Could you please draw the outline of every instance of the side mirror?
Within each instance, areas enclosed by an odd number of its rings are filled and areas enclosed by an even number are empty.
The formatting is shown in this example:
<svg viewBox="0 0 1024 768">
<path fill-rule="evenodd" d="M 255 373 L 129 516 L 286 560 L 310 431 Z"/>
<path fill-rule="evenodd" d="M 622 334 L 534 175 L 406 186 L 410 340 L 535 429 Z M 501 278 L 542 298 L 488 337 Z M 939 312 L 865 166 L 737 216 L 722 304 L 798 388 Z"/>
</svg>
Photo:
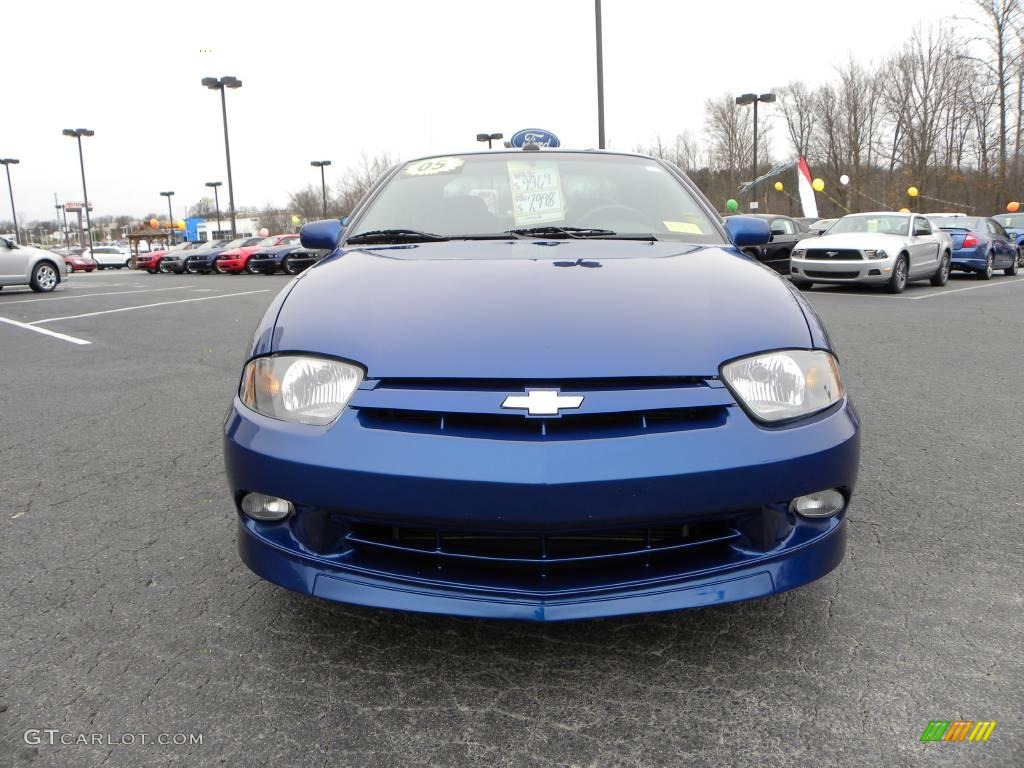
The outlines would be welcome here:
<svg viewBox="0 0 1024 768">
<path fill-rule="evenodd" d="M 339 243 L 342 231 L 342 222 L 336 219 L 330 219 L 307 223 L 300 229 L 300 241 L 303 247 L 311 249 L 324 249 L 332 252 Z"/>
<path fill-rule="evenodd" d="M 767 244 L 771 239 L 771 233 L 768 223 L 760 218 L 738 215 L 725 218 L 724 225 L 734 245 L 741 248 L 747 246 L 758 246 Z"/>
<path fill-rule="evenodd" d="M 779 235 L 785 235 L 787 234 L 785 230 L 786 229 L 776 228 L 772 228 L 770 233 L 774 236 Z"/>
</svg>

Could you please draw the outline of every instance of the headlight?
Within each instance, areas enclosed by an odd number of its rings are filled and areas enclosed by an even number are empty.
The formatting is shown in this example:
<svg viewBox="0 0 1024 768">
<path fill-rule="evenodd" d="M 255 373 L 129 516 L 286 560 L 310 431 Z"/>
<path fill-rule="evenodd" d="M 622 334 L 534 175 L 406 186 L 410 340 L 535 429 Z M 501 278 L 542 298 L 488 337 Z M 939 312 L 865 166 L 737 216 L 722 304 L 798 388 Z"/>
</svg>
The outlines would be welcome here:
<svg viewBox="0 0 1024 768">
<path fill-rule="evenodd" d="M 294 355 L 277 355 L 254 359 L 248 363 L 243 373 L 239 396 L 246 406 L 263 415 L 282 420 L 313 425 L 326 425 L 337 419 L 362 381 L 364 371 L 358 366 L 324 358 Z"/>
<path fill-rule="evenodd" d="M 864 251 L 865 256 L 869 259 L 885 259 L 888 257 L 887 253 L 883 250 L 878 250 L 868 249 Z"/>
<path fill-rule="evenodd" d="M 807 415 L 823 410 L 840 400 L 843 395 L 843 389 L 836 360 L 829 352 L 815 350 L 790 350 L 760 354 L 728 363 L 721 367 L 721 376 L 741 402 L 757 418 L 764 421 L 775 422 Z"/>
<path fill-rule="evenodd" d="M 798 248 L 793 250 L 791 255 L 795 257 L 799 258 L 803 257 L 806 253 L 806 249 L 802 248 Z"/>
</svg>

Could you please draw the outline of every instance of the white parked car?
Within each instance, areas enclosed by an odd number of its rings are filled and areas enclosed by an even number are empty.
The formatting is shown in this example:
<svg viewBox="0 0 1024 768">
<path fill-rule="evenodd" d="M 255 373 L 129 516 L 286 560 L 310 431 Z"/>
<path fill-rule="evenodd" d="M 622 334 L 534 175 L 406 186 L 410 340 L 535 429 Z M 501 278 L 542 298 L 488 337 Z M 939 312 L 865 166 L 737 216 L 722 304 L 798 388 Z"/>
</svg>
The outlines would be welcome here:
<svg viewBox="0 0 1024 768">
<path fill-rule="evenodd" d="M 115 245 L 96 245 L 91 248 L 91 256 L 97 263 L 99 269 L 113 268 L 118 269 L 127 268 L 130 264 L 131 254 L 125 249 Z M 89 254 L 90 250 L 88 246 L 83 253 Z"/>
<path fill-rule="evenodd" d="M 838 220 L 820 237 L 806 238 L 800 241 L 791 256 L 791 279 L 796 286 L 803 289 L 809 288 L 815 283 L 851 283 L 883 285 L 892 293 L 901 293 L 910 281 L 929 279 L 934 286 L 942 286 L 948 281 L 952 251 L 950 238 L 922 215 L 893 212 L 874 212 L 847 215 Z"/>
<path fill-rule="evenodd" d="M 62 257 L 54 252 L 27 246 L 18 245 L 14 240 L 0 237 L 0 286 L 28 285 L 36 292 L 51 292 L 68 274 L 68 266 Z"/>
</svg>

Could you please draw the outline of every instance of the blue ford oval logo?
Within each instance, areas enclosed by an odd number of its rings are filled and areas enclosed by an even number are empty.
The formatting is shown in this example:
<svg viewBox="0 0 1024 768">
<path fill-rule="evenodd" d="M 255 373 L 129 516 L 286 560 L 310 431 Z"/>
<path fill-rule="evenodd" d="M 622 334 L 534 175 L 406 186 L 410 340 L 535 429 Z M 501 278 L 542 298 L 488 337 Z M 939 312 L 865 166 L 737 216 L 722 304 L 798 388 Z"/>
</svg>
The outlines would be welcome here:
<svg viewBox="0 0 1024 768">
<path fill-rule="evenodd" d="M 511 137 L 510 142 L 513 147 L 521 148 L 528 143 L 532 143 L 542 147 L 549 147 L 554 148 L 560 146 L 560 142 L 557 136 L 551 132 L 543 129 L 538 129 L 533 128 L 519 130 Z"/>
</svg>

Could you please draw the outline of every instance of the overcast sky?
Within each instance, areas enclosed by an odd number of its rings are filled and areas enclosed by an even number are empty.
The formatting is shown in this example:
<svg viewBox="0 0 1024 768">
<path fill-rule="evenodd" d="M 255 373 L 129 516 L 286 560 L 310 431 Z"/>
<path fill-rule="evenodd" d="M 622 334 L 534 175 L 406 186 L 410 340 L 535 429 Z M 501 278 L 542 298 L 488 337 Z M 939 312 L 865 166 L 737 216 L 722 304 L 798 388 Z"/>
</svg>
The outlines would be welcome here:
<svg viewBox="0 0 1024 768">
<path fill-rule="evenodd" d="M 388 151 L 404 160 L 429 153 L 476 149 L 475 133 L 541 127 L 554 131 L 568 148 L 597 146 L 593 0 L 549 0 L 543 3 L 382 0 L 363 2 L 175 3 L 155 4 L 13 0 L 5 4 L 0 58 L 4 87 L 0 156 L 21 159 L 11 172 L 20 219 L 52 218 L 55 191 L 62 201 L 82 199 L 76 142 L 61 135 L 62 128 L 86 127 L 97 132 L 83 143 L 90 198 L 96 215 L 167 211 L 160 190 L 175 190 L 175 217 L 206 194 L 205 181 L 226 180 L 219 96 L 199 85 L 203 76 L 235 75 L 244 86 L 227 94 L 236 203 L 240 206 L 286 205 L 289 192 L 320 179 L 310 160 L 331 159 L 328 184 L 361 154 Z M 859 0 L 855 3 L 796 1 L 604 0 L 606 131 L 610 148 L 627 150 L 685 129 L 702 133 L 704 100 L 726 92 L 765 91 L 799 78 L 817 85 L 851 54 L 863 61 L 877 60 L 901 46 L 913 25 L 972 13 L 968 0 Z M 781 124 L 775 135 L 775 155 L 786 154 Z M 0 219 L 10 219 L 9 203 L 3 194 Z"/>
</svg>

